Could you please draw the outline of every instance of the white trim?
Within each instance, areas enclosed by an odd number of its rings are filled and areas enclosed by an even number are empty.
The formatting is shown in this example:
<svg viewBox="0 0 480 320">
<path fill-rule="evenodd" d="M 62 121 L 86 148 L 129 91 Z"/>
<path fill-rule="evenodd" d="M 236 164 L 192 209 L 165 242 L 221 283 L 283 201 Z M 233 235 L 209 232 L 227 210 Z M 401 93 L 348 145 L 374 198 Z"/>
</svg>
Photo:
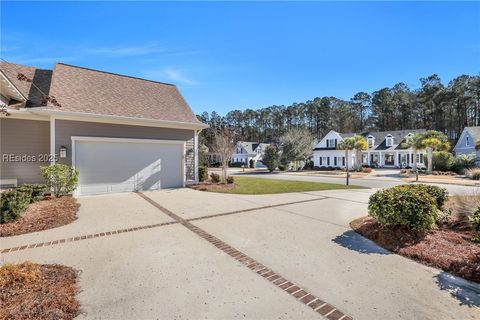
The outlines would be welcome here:
<svg viewBox="0 0 480 320">
<path fill-rule="evenodd" d="M 452 150 L 454 151 L 458 149 L 466 149 L 466 147 L 458 147 L 457 149 L 457 147 L 462 140 L 463 136 L 468 132 L 467 128 L 465 127 L 462 132 L 457 142 Z"/>
<path fill-rule="evenodd" d="M 50 156 L 51 160 L 50 164 L 52 165 L 55 164 L 56 143 L 55 126 L 55 117 L 51 117 L 50 120 Z"/>
<path fill-rule="evenodd" d="M 125 138 L 121 138 L 101 137 L 79 136 L 71 136 L 72 143 L 74 140 L 79 141 L 84 141 L 105 142 L 109 142 L 144 143 L 150 143 L 173 144 L 180 144 L 178 145 L 184 144 L 185 146 L 185 141 L 183 140 L 171 140 L 151 139 L 147 139 Z"/>
<path fill-rule="evenodd" d="M 20 119 L 27 120 L 46 121 L 50 121 L 50 116 L 46 115 L 37 115 L 33 114 L 28 110 L 24 108 L 19 109 L 15 109 L 7 108 L 7 111 L 10 115 L 6 117 L 2 117 L 0 118 L 9 119 Z"/>
<path fill-rule="evenodd" d="M 72 167 L 76 168 L 75 158 L 76 156 L 75 151 L 76 147 L 75 142 L 78 141 L 104 142 L 123 143 L 141 143 L 174 144 L 182 146 L 182 153 L 181 157 L 182 161 L 181 167 L 182 183 L 182 187 L 186 187 L 185 153 L 186 145 L 186 141 L 176 140 L 170 140 L 148 139 L 122 138 L 99 137 L 77 136 L 71 136 L 72 148 Z M 79 196 L 78 187 L 74 192 L 74 196 Z"/>
<path fill-rule="evenodd" d="M 16 92 L 23 98 L 23 102 L 26 102 L 27 100 L 27 99 L 24 95 L 10 80 L 5 74 L 4 72 L 0 70 L 0 73 L 3 77 Z"/>
<path fill-rule="evenodd" d="M 199 130 L 208 128 L 208 125 L 200 122 L 196 123 L 176 121 L 159 120 L 153 119 L 129 117 L 125 116 L 105 115 L 89 113 L 65 111 L 60 111 L 36 107 L 29 110 L 32 114 L 47 115 L 54 115 L 56 119 L 68 120 L 92 122 L 110 123 L 143 126 L 163 127 L 167 128 L 188 129 L 197 129 Z"/>
<path fill-rule="evenodd" d="M 199 181 L 198 171 L 199 161 L 198 156 L 199 158 L 198 145 L 198 141 L 199 141 L 198 137 L 199 131 L 197 130 L 195 130 L 194 135 L 194 177 L 196 183 L 200 182 Z"/>
</svg>

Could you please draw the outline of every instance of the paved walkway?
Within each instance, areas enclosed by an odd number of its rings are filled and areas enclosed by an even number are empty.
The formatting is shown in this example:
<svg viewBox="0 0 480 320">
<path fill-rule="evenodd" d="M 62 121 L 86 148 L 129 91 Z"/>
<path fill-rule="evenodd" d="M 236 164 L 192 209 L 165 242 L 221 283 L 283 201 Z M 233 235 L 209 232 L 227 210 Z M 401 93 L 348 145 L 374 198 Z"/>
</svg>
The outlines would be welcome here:
<svg viewBox="0 0 480 320">
<path fill-rule="evenodd" d="M 8 262 L 28 260 L 43 263 L 62 263 L 80 270 L 81 301 L 83 313 L 79 318 L 225 318 L 300 319 L 324 317 L 331 319 L 409 319 L 478 319 L 480 315 L 480 286 L 387 252 L 348 229 L 348 222 L 366 213 L 366 202 L 372 190 L 327 191 L 263 196 L 246 196 L 200 192 L 187 189 L 179 189 L 139 194 L 114 195 L 78 198 L 82 205 L 76 229 L 66 226 L 50 230 L 49 235 L 39 233 L 1 239 L 2 259 Z M 96 225 L 90 216 L 99 216 L 99 221 L 114 219 L 119 221 Z M 132 212 L 145 212 L 145 221 L 140 214 L 132 216 Z M 90 224 L 96 232 L 87 233 Z"/>
</svg>

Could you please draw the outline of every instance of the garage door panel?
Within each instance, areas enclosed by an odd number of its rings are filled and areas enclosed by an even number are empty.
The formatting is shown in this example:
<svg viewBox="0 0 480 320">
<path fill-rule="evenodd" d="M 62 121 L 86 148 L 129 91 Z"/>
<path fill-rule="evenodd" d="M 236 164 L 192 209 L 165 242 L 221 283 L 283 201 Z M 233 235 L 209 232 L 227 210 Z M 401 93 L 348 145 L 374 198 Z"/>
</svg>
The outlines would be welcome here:
<svg viewBox="0 0 480 320">
<path fill-rule="evenodd" d="M 163 188 L 181 187 L 183 183 L 182 156 L 183 152 L 183 144 L 147 143 L 143 142 L 77 141 L 75 145 L 75 165 L 79 172 L 79 194 L 86 194 L 151 190 Z"/>
</svg>

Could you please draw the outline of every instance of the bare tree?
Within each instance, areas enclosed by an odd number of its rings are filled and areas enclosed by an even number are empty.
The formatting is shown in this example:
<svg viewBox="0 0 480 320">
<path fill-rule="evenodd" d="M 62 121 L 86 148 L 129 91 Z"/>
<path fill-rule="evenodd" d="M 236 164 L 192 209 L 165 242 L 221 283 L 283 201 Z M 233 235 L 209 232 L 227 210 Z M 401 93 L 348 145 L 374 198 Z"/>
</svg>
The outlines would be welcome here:
<svg viewBox="0 0 480 320">
<path fill-rule="evenodd" d="M 220 129 L 214 133 L 214 138 L 211 147 L 213 153 L 220 157 L 220 159 L 222 166 L 222 181 L 226 183 L 227 175 L 228 163 L 231 157 L 235 150 L 234 135 L 232 131 L 225 128 L 226 129 Z"/>
</svg>

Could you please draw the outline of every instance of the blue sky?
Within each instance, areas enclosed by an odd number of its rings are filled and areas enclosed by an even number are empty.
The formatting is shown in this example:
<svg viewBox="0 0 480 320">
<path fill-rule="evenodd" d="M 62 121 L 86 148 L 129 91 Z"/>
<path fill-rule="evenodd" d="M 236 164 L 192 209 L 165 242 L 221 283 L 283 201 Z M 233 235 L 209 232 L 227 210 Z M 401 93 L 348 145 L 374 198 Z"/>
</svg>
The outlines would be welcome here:
<svg viewBox="0 0 480 320">
<path fill-rule="evenodd" d="M 414 2 L 395 3 L 389 2 L 234 2 L 224 3 L 214 2 L 176 3 L 154 2 L 132 3 L 121 2 L 51 3 L 6 2 L 1 1 L 1 56 L 8 61 L 47 68 L 51 68 L 54 62 L 61 62 L 166 82 L 175 83 L 196 113 L 215 110 L 222 115 L 233 109 L 255 108 L 306 101 L 318 96 L 335 96 L 348 100 L 357 91 L 368 92 L 403 81 L 413 88 L 419 87 L 419 78 L 437 72 L 446 83 L 459 74 L 479 75 L 480 71 L 480 3 Z"/>
</svg>

